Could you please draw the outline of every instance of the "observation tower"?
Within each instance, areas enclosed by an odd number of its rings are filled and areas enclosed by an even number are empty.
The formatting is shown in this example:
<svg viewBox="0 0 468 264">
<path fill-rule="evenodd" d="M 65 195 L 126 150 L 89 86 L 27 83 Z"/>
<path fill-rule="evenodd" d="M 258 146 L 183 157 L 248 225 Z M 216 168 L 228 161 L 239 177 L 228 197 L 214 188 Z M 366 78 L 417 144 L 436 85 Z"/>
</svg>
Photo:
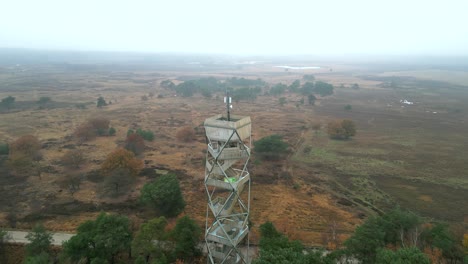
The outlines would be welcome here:
<svg viewBox="0 0 468 264">
<path fill-rule="evenodd" d="M 225 99 L 227 107 L 227 115 L 219 114 L 206 119 L 204 123 L 207 141 L 207 149 L 204 182 L 208 200 L 206 219 L 205 241 L 208 253 L 208 263 L 251 263 L 248 259 L 249 243 L 249 229 L 250 191 L 251 184 L 250 175 L 247 169 L 251 151 L 251 120 L 249 116 L 230 115 L 231 99 L 228 95 Z"/>
</svg>

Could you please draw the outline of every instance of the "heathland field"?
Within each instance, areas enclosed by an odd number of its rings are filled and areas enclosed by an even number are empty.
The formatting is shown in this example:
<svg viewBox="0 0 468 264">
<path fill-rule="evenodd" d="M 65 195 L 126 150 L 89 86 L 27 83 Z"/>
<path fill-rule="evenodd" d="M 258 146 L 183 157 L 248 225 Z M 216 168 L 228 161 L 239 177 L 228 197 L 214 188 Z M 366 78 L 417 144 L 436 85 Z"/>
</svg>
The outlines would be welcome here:
<svg viewBox="0 0 468 264">
<path fill-rule="evenodd" d="M 187 204 L 184 213 L 193 217 L 204 227 L 206 200 L 203 184 L 206 143 L 202 124 L 205 118 L 224 112 L 223 98 L 225 88 L 233 88 L 233 92 L 245 88 L 255 90 L 255 96 L 234 98 L 233 113 L 251 116 L 254 142 L 270 134 L 280 134 L 289 145 L 289 151 L 277 160 L 261 159 L 255 152 L 249 166 L 252 173 L 251 218 L 254 228 L 252 241 L 257 241 L 257 226 L 266 221 L 271 221 L 291 238 L 300 239 L 308 245 L 325 244 L 323 234 L 329 231 L 329 222 L 336 222 L 342 239 L 349 235 L 364 218 L 398 205 L 416 212 L 423 216 L 466 226 L 468 219 L 468 74 L 465 70 L 438 70 L 400 69 L 391 65 L 377 69 L 372 66 L 321 62 L 305 63 L 321 69 L 285 69 L 273 67 L 284 63 L 238 64 L 149 64 L 110 65 L 65 64 L 1 67 L 0 72 L 0 98 L 15 97 L 15 103 L 0 109 L 0 143 L 12 142 L 21 136 L 31 134 L 39 139 L 41 159 L 37 163 L 34 171 L 18 172 L 10 169 L 5 154 L 0 161 L 0 226 L 27 229 L 40 220 L 51 230 L 72 231 L 86 219 L 92 219 L 101 211 L 118 212 L 128 215 L 136 224 L 151 218 L 156 214 L 137 202 L 142 185 L 168 170 L 177 174 Z M 144 168 L 136 179 L 124 183 L 114 191 L 99 170 L 108 153 L 125 144 L 128 130 L 139 128 L 154 132 L 154 140 L 145 142 L 144 149 L 136 156 L 144 162 Z M 75 137 L 78 126 L 95 117 L 107 119 L 116 131 L 114 135 L 103 135 L 80 141 Z M 317 95 L 315 106 L 309 103 L 307 95 L 291 86 L 296 79 L 301 84 L 322 81 L 334 85 L 333 95 Z M 328 123 L 339 119 L 351 119 L 356 125 L 357 135 L 345 140 L 330 139 L 327 133 Z M 63 165 L 62 156 L 71 149 L 77 149 L 84 154 L 83 165 L 72 169 Z M 175 86 L 195 80 L 204 88 L 191 95 L 168 85 L 167 79 Z M 186 127 L 193 129 L 195 137 L 182 141 L 177 132 Z M 102 96 L 108 105 L 100 108 L 96 107 L 97 98 Z M 250 80 L 244 83 L 239 78 Z"/>
</svg>

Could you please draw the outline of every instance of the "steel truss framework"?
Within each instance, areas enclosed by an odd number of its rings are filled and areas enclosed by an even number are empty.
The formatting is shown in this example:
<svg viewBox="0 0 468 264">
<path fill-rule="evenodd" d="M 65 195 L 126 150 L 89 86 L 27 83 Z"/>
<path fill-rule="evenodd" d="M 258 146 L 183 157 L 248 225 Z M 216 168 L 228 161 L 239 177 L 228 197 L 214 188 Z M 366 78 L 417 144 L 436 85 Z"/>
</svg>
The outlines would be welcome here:
<svg viewBox="0 0 468 264">
<path fill-rule="evenodd" d="M 208 146 L 206 158 L 205 175 L 205 187 L 208 199 L 206 218 L 205 242 L 208 253 L 208 263 L 249 263 L 248 256 L 249 234 L 250 188 L 250 176 L 247 167 L 250 158 L 251 140 L 251 123 L 249 117 L 234 116 L 228 122 L 222 114 L 205 120 L 205 128 Z M 239 246 L 243 241 L 247 241 L 245 249 L 241 250 Z"/>
</svg>

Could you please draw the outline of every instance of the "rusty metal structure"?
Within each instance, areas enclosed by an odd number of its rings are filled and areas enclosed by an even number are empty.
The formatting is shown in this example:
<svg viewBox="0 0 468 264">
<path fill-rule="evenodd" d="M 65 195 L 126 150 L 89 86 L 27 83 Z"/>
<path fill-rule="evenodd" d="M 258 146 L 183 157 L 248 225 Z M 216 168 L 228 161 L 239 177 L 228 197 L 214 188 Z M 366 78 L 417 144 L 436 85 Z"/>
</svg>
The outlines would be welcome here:
<svg viewBox="0 0 468 264">
<path fill-rule="evenodd" d="M 227 115 L 217 115 L 206 119 L 204 123 L 207 141 L 207 150 L 204 182 L 208 200 L 206 219 L 205 241 L 208 254 L 208 263 L 251 263 L 248 258 L 249 242 L 249 235 L 250 188 L 251 186 L 250 175 L 247 168 L 251 151 L 251 121 L 249 116 L 230 115 L 230 98 L 227 97 Z"/>
</svg>

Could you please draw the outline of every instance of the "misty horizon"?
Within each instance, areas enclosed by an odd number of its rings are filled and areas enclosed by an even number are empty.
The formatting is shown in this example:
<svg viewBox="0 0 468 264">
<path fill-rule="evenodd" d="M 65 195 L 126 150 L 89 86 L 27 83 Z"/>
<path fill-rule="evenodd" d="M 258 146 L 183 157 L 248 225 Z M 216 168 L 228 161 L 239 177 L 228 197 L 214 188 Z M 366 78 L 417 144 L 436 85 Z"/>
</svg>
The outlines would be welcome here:
<svg viewBox="0 0 468 264">
<path fill-rule="evenodd" d="M 137 2 L 93 1 L 82 1 L 74 3 L 52 0 L 33 2 L 23 0 L 4 3 L 3 7 L 4 13 L 0 19 L 0 47 L 68 51 L 93 51 L 159 53 L 171 53 L 280 56 L 295 55 L 338 56 L 451 56 L 468 55 L 468 22 L 464 13 L 468 8 L 468 3 L 464 1 L 447 1 L 443 3 L 422 1 L 402 1 L 378 2 L 365 0 L 357 1 L 322 2 L 294 1 L 283 3 L 237 1 L 231 4 L 208 0 L 192 2 L 178 1 L 164 2 L 142 1 Z"/>
</svg>

